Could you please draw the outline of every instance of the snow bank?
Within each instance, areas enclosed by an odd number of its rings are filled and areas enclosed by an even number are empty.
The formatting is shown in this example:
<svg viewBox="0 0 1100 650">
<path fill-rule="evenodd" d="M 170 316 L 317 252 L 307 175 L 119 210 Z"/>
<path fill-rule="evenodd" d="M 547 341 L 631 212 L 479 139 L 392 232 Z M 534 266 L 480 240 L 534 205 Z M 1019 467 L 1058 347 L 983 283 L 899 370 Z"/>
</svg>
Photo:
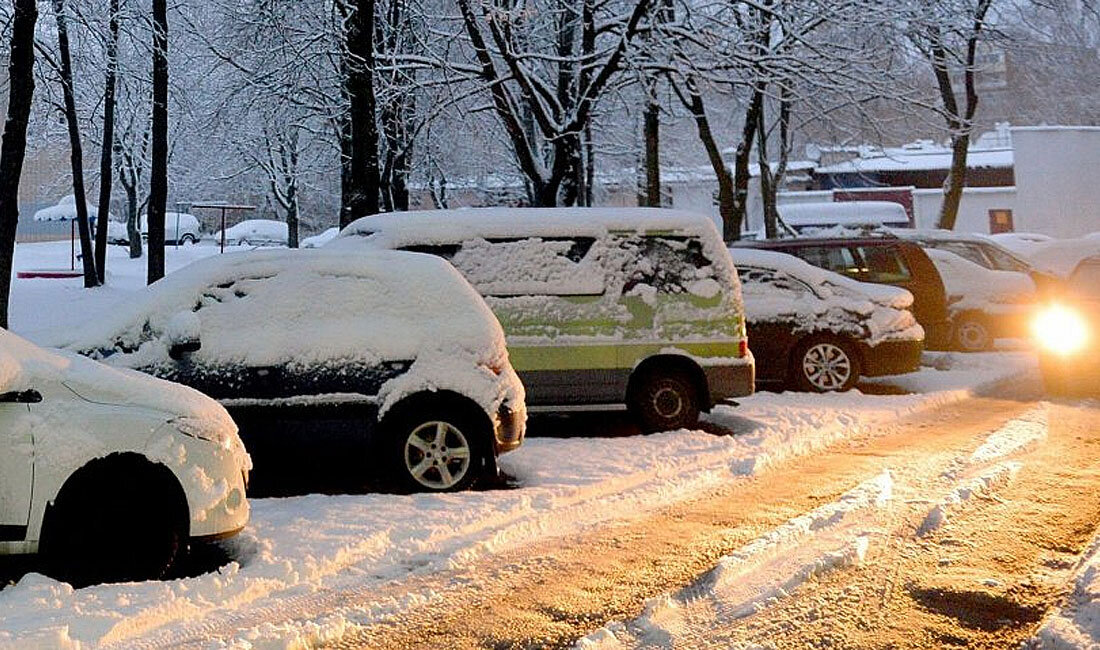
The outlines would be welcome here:
<svg viewBox="0 0 1100 650">
<path fill-rule="evenodd" d="M 1100 647 L 1100 533 L 1085 554 L 1075 573 L 1074 586 L 1067 603 L 1044 621 L 1027 647 L 1046 650 L 1094 649 Z"/>
</svg>

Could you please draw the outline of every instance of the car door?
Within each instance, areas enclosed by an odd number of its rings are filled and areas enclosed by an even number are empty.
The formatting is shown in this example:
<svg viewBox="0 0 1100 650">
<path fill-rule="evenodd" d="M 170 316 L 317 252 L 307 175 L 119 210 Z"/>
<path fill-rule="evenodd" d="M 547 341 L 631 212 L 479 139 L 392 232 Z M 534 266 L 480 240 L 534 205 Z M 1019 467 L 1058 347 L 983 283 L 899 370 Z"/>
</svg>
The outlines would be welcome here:
<svg viewBox="0 0 1100 650">
<path fill-rule="evenodd" d="M 34 442 L 33 431 L 37 416 L 34 412 L 35 406 L 30 403 L 36 393 L 24 391 L 11 391 L 0 394 L 0 541 L 24 541 L 28 524 L 32 490 L 34 454 Z"/>
<path fill-rule="evenodd" d="M 775 270 L 738 266 L 746 312 L 749 346 L 756 361 L 757 380 L 764 382 L 785 381 L 787 373 L 789 352 L 795 341 L 793 331 L 797 324 L 797 300 L 811 291 L 803 283 Z"/>
</svg>

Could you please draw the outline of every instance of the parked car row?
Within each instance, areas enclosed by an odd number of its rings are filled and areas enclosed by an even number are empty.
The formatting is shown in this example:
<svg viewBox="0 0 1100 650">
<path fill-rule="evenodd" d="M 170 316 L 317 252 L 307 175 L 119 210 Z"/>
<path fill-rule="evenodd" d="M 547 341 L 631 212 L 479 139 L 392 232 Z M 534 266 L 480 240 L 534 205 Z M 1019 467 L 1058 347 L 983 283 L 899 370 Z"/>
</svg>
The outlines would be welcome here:
<svg viewBox="0 0 1100 650">
<path fill-rule="evenodd" d="M 163 576 L 186 544 L 234 534 L 248 519 L 246 494 L 299 492 L 302 475 L 349 476 L 400 491 L 452 492 L 496 475 L 497 457 L 523 443 L 527 411 L 626 408 L 644 432 L 690 427 L 714 405 L 753 393 L 757 379 L 814 391 L 847 390 L 862 377 L 916 370 L 924 338 L 920 318 L 938 319 L 907 241 L 875 239 L 842 246 L 843 274 L 832 273 L 777 251 L 727 248 L 707 217 L 665 210 L 488 209 L 379 215 L 358 220 L 317 251 L 272 250 L 203 259 L 149 286 L 123 308 L 68 334 L 60 352 L 44 352 L 8 333 L 0 337 L 0 403 L 3 442 L 17 452 L 0 456 L 0 553 L 43 552 L 56 574 L 75 581 Z M 833 259 L 832 249 L 792 246 L 810 259 Z"/>
</svg>

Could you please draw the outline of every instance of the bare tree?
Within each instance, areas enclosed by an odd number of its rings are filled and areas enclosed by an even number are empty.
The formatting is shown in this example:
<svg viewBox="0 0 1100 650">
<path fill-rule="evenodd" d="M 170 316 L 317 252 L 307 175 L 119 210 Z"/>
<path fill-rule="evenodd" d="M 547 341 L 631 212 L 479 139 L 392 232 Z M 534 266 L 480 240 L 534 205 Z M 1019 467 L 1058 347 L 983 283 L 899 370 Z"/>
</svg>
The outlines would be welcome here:
<svg viewBox="0 0 1100 650">
<path fill-rule="evenodd" d="M 103 103 L 104 109 L 100 167 L 100 187 L 95 238 L 95 261 L 99 284 L 104 284 L 105 278 L 108 221 L 112 191 L 115 114 L 116 92 L 116 82 L 118 66 L 119 16 L 119 0 L 110 0 L 109 30 Z"/>
<path fill-rule="evenodd" d="M 347 177 L 347 203 L 341 210 L 340 226 L 344 227 L 356 218 L 377 213 L 380 207 L 379 198 L 380 174 L 378 148 L 378 137 L 374 82 L 375 0 L 344 0 L 340 3 L 345 17 L 345 71 L 344 86 L 349 102 L 349 140 L 350 158 Z"/>
<path fill-rule="evenodd" d="M 96 268 L 92 242 L 84 182 L 83 161 L 83 151 L 79 127 L 79 120 L 76 108 L 71 57 L 65 4 L 64 0 L 53 0 L 53 9 L 55 13 L 58 37 L 58 60 L 56 67 L 62 85 L 64 101 L 64 113 L 68 128 L 72 182 L 75 201 L 76 218 L 82 255 L 81 257 L 84 276 L 84 284 L 87 289 L 101 284 Z"/>
<path fill-rule="evenodd" d="M 26 137 L 34 90 L 34 38 L 38 13 L 35 0 L 13 0 L 14 13 L 10 27 L 11 33 L 8 73 L 9 93 L 7 113 L 0 151 L 0 327 L 9 328 L 9 299 L 16 231 L 19 217 L 19 188 L 27 141 Z"/>
<path fill-rule="evenodd" d="M 952 153 L 951 166 L 944 185 L 944 197 L 937 226 L 949 230 L 954 228 L 966 180 L 967 158 L 979 100 L 975 82 L 977 52 L 979 44 L 987 32 L 987 19 L 994 0 L 926 0 L 915 5 L 910 16 L 909 38 L 931 65 L 940 97 L 942 114 L 946 122 L 950 137 Z M 953 84 L 953 75 L 962 75 L 962 97 L 960 101 Z"/>
</svg>

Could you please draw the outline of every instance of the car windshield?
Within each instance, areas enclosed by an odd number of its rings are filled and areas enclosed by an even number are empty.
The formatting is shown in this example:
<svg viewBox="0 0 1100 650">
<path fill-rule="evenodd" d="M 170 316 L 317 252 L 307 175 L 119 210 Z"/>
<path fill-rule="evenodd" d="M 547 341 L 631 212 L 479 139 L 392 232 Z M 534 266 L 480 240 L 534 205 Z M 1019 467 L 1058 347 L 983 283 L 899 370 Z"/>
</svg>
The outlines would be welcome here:
<svg viewBox="0 0 1100 650">
<path fill-rule="evenodd" d="M 992 244 L 982 247 L 996 270 L 1013 271 L 1028 273 L 1031 269 L 1029 264 L 1006 250 Z"/>
<path fill-rule="evenodd" d="M 1069 281 L 1069 288 L 1076 294 L 1091 300 L 1100 300 L 1100 262 L 1091 262 L 1086 264 L 1081 265 L 1071 277 Z"/>
</svg>

